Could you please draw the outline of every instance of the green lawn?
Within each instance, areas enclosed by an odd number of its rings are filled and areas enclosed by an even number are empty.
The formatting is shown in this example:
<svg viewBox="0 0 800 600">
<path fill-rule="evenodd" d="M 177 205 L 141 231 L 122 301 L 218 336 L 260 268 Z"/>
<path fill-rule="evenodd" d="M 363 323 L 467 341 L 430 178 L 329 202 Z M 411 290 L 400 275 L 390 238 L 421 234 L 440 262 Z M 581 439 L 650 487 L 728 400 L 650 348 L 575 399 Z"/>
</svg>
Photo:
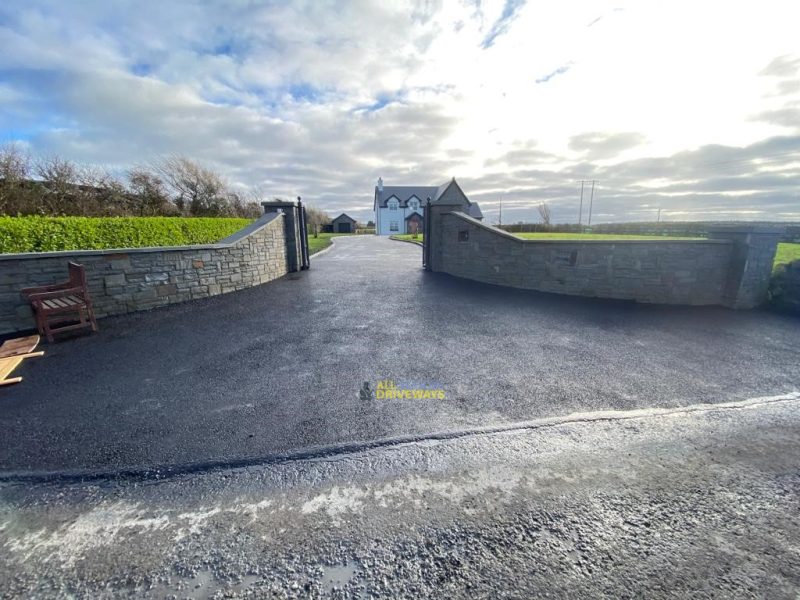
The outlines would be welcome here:
<svg viewBox="0 0 800 600">
<path fill-rule="evenodd" d="M 389 236 L 393 239 L 408 241 L 412 241 L 422 243 L 423 241 L 423 234 L 419 234 L 415 237 L 411 234 L 400 234 L 396 235 Z"/>
<path fill-rule="evenodd" d="M 649 240 L 653 239 L 662 240 L 681 240 L 704 239 L 695 237 L 674 237 L 650 235 L 616 234 L 569 233 L 514 233 L 515 236 L 525 239 L 540 240 L 606 240 L 610 241 L 617 240 Z"/>
<path fill-rule="evenodd" d="M 665 239 L 666 236 L 659 236 L 616 234 L 600 234 L 578 233 L 515 233 L 514 235 L 523 239 L 560 240 L 568 240 L 572 239 L 579 240 L 595 239 L 600 240 L 616 240 L 614 239 L 630 240 Z M 423 235 L 419 234 L 415 240 L 410 233 L 390 236 L 395 239 L 408 240 L 423 242 Z M 671 237 L 667 239 L 704 239 L 702 238 Z"/>
<path fill-rule="evenodd" d="M 800 260 L 800 243 L 779 243 L 774 263 L 774 268 L 776 268 L 780 265 Z"/>
<path fill-rule="evenodd" d="M 602 240 L 637 240 L 658 239 L 681 240 L 704 239 L 702 238 L 657 236 L 618 234 L 561 233 L 516 233 L 515 235 L 523 239 L 560 240 L 574 239 L 579 240 L 593 239 Z M 779 243 L 774 263 L 774 267 L 794 261 L 800 260 L 800 243 Z M 390 236 L 395 239 L 423 242 L 423 235 L 419 234 L 415 240 L 410 233 Z"/>
<path fill-rule="evenodd" d="M 308 235 L 309 254 L 312 255 L 326 248 L 332 244 L 332 240 L 331 238 L 342 235 L 352 235 L 350 234 L 328 233 L 320 233 L 316 238 L 312 235 Z"/>
</svg>

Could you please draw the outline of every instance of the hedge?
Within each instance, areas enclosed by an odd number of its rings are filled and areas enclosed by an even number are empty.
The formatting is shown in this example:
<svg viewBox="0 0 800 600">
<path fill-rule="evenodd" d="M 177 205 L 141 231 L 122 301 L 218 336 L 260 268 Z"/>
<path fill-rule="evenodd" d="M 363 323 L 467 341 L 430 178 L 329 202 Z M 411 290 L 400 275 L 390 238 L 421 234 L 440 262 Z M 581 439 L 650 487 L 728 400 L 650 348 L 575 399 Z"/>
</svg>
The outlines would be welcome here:
<svg viewBox="0 0 800 600">
<path fill-rule="evenodd" d="M 0 216 L 0 253 L 13 253 L 70 250 L 142 247 L 171 246 L 212 243 L 221 240 L 249 224 L 252 220 L 240 218 L 129 217 L 90 217 Z"/>
</svg>

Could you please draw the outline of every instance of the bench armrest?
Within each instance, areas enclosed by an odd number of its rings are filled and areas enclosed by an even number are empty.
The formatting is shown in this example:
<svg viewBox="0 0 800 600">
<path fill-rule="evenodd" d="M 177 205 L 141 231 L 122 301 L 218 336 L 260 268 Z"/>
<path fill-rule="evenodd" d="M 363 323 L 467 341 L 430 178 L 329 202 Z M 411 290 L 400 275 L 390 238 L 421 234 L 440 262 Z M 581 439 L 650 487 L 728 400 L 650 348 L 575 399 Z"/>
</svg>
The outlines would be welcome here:
<svg viewBox="0 0 800 600">
<path fill-rule="evenodd" d="M 68 289 L 75 284 L 71 281 L 68 280 L 63 282 L 53 284 L 23 288 L 21 291 L 22 294 L 27 296 L 34 294 L 67 289 Z"/>
</svg>

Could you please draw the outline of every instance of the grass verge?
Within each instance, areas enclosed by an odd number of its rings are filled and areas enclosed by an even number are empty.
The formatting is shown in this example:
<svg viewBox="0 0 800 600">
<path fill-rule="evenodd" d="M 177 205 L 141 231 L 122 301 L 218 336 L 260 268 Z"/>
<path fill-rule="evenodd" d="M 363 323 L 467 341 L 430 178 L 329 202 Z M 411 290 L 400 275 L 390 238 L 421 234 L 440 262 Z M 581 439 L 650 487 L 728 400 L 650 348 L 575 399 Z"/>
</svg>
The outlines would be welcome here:
<svg viewBox="0 0 800 600">
<path fill-rule="evenodd" d="M 312 255 L 328 247 L 332 244 L 332 238 L 344 235 L 353 235 L 351 234 L 327 233 L 320 233 L 317 238 L 312 235 L 308 235 L 308 240 L 309 254 Z"/>
<path fill-rule="evenodd" d="M 796 261 L 800 260 L 800 243 L 779 243 L 773 267 L 773 271 L 781 265 L 787 264 Z"/>
<path fill-rule="evenodd" d="M 415 237 L 413 234 L 398 234 L 396 235 L 391 235 L 390 238 L 393 239 L 403 241 L 413 242 L 421 244 L 423 243 L 423 235 L 418 233 Z"/>
</svg>

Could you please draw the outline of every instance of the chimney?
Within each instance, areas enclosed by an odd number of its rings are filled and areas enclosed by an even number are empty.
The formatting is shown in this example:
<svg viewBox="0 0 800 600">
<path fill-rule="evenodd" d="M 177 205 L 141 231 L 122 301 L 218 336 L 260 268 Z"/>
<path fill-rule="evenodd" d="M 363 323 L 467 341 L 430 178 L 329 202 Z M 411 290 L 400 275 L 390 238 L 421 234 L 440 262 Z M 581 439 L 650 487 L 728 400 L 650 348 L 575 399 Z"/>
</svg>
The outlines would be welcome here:
<svg viewBox="0 0 800 600">
<path fill-rule="evenodd" d="M 381 177 L 379 177 L 377 185 L 378 191 L 381 192 L 383 191 L 383 181 Z"/>
</svg>

